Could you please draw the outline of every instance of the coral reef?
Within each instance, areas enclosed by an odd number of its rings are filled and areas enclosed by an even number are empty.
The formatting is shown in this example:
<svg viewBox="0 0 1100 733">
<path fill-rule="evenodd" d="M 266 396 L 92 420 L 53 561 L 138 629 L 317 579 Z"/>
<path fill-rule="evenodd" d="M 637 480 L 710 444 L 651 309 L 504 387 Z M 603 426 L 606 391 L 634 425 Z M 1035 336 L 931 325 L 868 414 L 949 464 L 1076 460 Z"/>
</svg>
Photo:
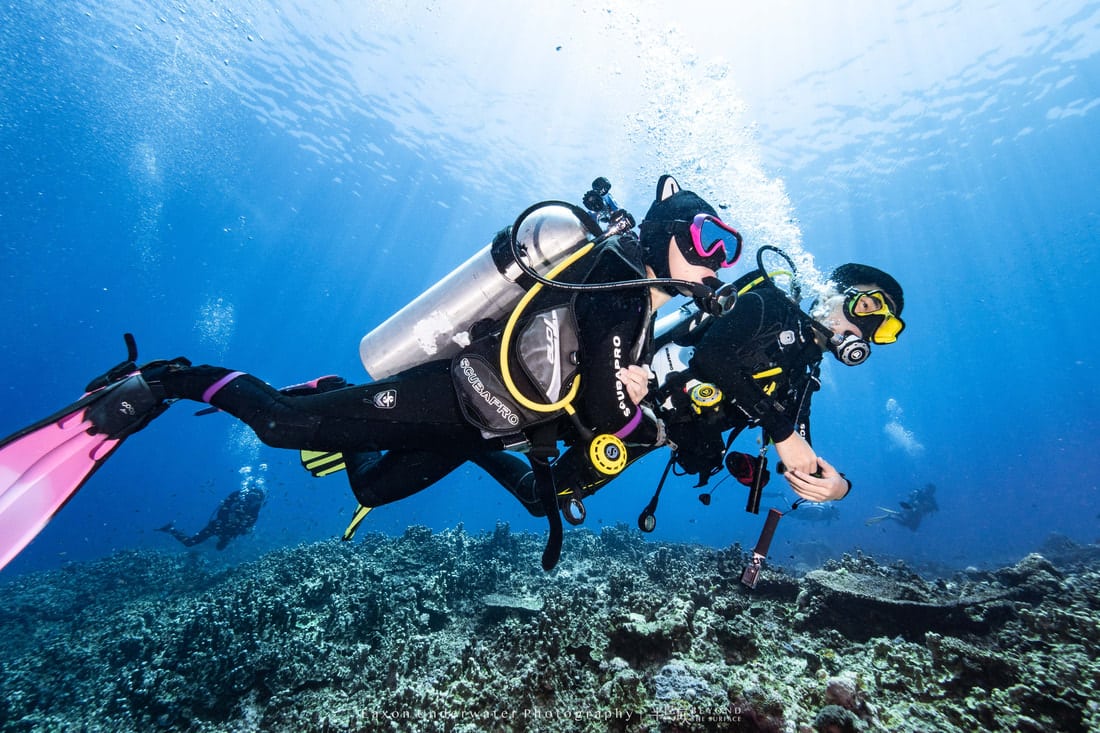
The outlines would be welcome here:
<svg viewBox="0 0 1100 733">
<path fill-rule="evenodd" d="M 457 529 L 437 534 L 415 526 L 399 537 L 369 535 L 359 544 L 329 542 L 277 551 L 251 564 L 215 572 L 204 567 L 200 554 L 121 553 L 101 561 L 8 580 L 0 597 L 0 624 L 6 643 L 0 678 L 0 731 L 66 730 L 297 731 L 772 731 L 792 733 L 867 731 L 1083 731 L 1100 729 L 1100 666 L 1095 651 L 1100 640 L 1100 571 L 1094 549 L 1058 544 L 1061 563 L 1033 554 L 1011 568 L 925 579 L 898 562 L 886 567 L 865 556 L 846 557 L 799 578 L 769 567 L 754 592 L 739 584 L 744 552 L 650 542 L 623 526 L 569 533 L 569 551 L 556 573 L 538 570 L 542 537 L 512 533 L 504 524 L 478 537 Z"/>
</svg>

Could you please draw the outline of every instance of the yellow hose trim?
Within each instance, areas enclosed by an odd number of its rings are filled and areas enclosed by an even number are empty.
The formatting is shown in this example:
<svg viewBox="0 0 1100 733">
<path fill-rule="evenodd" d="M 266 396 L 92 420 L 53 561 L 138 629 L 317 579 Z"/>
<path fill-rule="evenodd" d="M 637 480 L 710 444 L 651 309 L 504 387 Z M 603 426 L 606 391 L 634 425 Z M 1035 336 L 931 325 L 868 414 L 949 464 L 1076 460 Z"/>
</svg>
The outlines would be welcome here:
<svg viewBox="0 0 1100 733">
<path fill-rule="evenodd" d="M 770 369 L 759 372 L 752 375 L 752 378 L 757 379 L 762 379 L 777 375 L 782 373 L 782 367 L 775 367 Z"/>
<path fill-rule="evenodd" d="M 759 372 L 752 375 L 753 379 L 761 380 L 781 374 L 784 370 L 780 367 L 776 367 Z M 773 380 L 767 385 L 762 387 L 762 389 L 766 395 L 771 396 L 775 391 L 777 387 L 777 382 Z"/>
<path fill-rule="evenodd" d="M 738 291 L 737 295 L 741 296 L 767 279 L 773 279 L 777 276 L 788 276 L 793 277 L 793 273 L 786 270 L 777 270 L 768 273 L 766 278 L 763 276 L 758 277 L 747 284 Z"/>
<path fill-rule="evenodd" d="M 575 378 L 567 395 L 557 402 L 551 403 L 538 403 L 529 399 L 519 391 L 512 378 L 508 362 L 509 347 L 515 327 L 524 309 L 543 287 L 541 283 L 536 283 L 524 295 L 512 312 L 503 331 L 500 352 L 500 363 L 502 380 L 512 397 L 523 406 L 533 411 L 547 413 L 563 410 L 571 414 L 575 412 L 571 404 L 579 391 L 580 383 L 579 375 Z M 551 280 L 591 250 L 594 245 L 589 243 L 550 270 L 544 277 Z"/>
</svg>

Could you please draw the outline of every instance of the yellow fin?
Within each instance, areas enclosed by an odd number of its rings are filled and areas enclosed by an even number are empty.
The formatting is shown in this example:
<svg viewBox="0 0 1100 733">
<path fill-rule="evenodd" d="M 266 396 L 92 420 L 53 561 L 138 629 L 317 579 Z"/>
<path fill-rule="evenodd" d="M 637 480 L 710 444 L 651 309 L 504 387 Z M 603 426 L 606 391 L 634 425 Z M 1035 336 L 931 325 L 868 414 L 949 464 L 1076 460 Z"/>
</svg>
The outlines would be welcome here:
<svg viewBox="0 0 1100 733">
<path fill-rule="evenodd" d="M 374 507 L 366 507 L 359 504 L 354 514 L 352 521 L 345 530 L 341 540 L 346 541 L 350 541 L 354 536 L 360 524 Z"/>
<path fill-rule="evenodd" d="M 315 477 L 325 476 L 345 469 L 346 467 L 343 455 L 339 452 L 332 452 L 301 450 L 300 455 L 302 466 Z"/>
</svg>

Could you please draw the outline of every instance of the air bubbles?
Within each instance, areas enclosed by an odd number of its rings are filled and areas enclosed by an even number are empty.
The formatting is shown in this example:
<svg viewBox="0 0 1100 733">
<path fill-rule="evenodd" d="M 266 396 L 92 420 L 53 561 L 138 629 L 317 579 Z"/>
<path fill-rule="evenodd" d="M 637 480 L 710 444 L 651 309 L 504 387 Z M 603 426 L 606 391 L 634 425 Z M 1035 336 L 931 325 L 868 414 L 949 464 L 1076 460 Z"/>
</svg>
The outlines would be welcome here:
<svg viewBox="0 0 1100 733">
<path fill-rule="evenodd" d="M 200 308 L 199 315 L 195 327 L 205 345 L 220 355 L 227 348 L 232 338 L 235 327 L 235 309 L 232 303 L 220 297 L 208 299 Z"/>
<path fill-rule="evenodd" d="M 259 438 L 251 428 L 241 422 L 233 422 L 230 431 L 230 436 L 227 442 L 233 449 L 233 453 L 240 456 L 245 460 L 253 461 L 257 460 L 263 445 Z M 240 469 L 243 476 L 246 469 L 251 472 L 251 467 L 247 466 Z M 261 464 L 262 469 L 266 471 L 266 464 Z"/>
<path fill-rule="evenodd" d="M 266 480 L 265 475 L 268 467 L 266 463 L 259 463 L 256 465 L 245 465 L 239 468 L 238 472 L 241 478 L 240 487 L 243 490 L 266 490 Z"/>
<path fill-rule="evenodd" d="M 918 457 L 924 452 L 925 448 L 912 431 L 904 427 L 901 422 L 903 411 L 897 400 L 891 397 L 887 400 L 886 409 L 889 420 L 884 427 L 884 431 L 895 447 L 899 448 L 911 457 Z"/>
</svg>

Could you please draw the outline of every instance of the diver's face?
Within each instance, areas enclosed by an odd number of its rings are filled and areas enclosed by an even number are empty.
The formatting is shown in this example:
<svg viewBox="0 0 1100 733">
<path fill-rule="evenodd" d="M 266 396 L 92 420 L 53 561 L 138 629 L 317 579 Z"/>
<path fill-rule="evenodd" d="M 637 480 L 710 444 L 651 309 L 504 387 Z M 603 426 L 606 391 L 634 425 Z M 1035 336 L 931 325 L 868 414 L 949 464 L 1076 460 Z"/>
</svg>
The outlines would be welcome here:
<svg viewBox="0 0 1100 733">
<path fill-rule="evenodd" d="M 669 253 L 668 257 L 670 276 L 675 279 L 679 279 L 701 283 L 705 277 L 716 277 L 715 271 L 705 266 L 692 264 L 685 258 L 677 244 L 675 236 L 671 236 L 669 242 Z"/>
<path fill-rule="evenodd" d="M 848 319 L 845 310 L 846 297 L 842 295 L 834 295 L 826 301 L 826 315 L 820 322 L 835 333 L 843 335 L 852 334 L 864 339 L 864 335 L 859 327 Z"/>
<path fill-rule="evenodd" d="M 828 314 L 823 322 L 828 327 L 836 333 L 845 334 L 853 334 L 865 339 L 869 338 L 869 334 L 864 334 L 859 326 L 847 317 L 845 305 L 847 299 L 846 295 L 841 294 L 830 298 L 828 302 Z M 876 299 L 868 295 L 861 295 L 853 306 L 854 313 L 859 314 L 873 313 L 880 307 Z M 877 290 L 878 287 L 872 284 L 861 284 L 853 286 L 855 290 L 862 293 Z"/>
<path fill-rule="evenodd" d="M 715 271 L 704 266 L 694 265 L 687 261 L 681 252 L 673 235 L 669 241 L 669 252 L 668 261 L 670 278 L 702 283 L 703 278 L 716 276 Z M 651 301 L 654 308 L 660 307 L 672 298 L 661 289 L 651 288 Z M 653 279 L 656 275 L 651 265 L 646 265 L 646 270 L 649 277 Z"/>
</svg>

